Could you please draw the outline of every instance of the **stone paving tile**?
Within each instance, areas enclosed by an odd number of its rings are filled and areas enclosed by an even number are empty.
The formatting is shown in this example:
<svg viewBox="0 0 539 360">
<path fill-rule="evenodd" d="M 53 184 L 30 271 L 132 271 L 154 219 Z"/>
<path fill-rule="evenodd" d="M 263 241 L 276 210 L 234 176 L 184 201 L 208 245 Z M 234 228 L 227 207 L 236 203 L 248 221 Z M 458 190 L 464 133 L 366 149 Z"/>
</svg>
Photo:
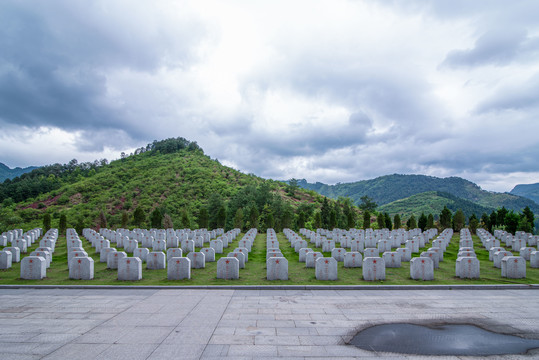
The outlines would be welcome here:
<svg viewBox="0 0 539 360">
<path fill-rule="evenodd" d="M 199 359 L 203 352 L 206 346 L 205 344 L 193 344 L 188 346 L 184 344 L 182 345 L 161 345 L 155 349 L 147 359 L 149 360 L 174 359 L 183 359 L 188 360 L 195 359 Z"/>
<path fill-rule="evenodd" d="M 114 344 L 111 345 L 97 356 L 96 355 L 96 359 L 111 360 L 109 359 L 122 360 L 130 360 L 147 359 L 154 351 L 158 346 L 155 344 L 145 344 L 141 345 L 131 344 Z"/>
<path fill-rule="evenodd" d="M 90 359 L 94 359 L 101 353 L 111 346 L 110 344 L 74 344 L 70 343 L 65 345 L 57 350 L 42 358 L 46 360 L 71 359 L 83 360 Z"/>
</svg>

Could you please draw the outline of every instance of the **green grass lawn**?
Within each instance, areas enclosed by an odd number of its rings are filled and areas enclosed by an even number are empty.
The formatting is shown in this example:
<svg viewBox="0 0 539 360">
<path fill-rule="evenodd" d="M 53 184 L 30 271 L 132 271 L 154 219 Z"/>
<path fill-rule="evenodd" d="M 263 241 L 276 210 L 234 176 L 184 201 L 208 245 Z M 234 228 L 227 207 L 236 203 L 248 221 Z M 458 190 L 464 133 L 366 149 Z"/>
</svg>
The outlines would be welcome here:
<svg viewBox="0 0 539 360">
<path fill-rule="evenodd" d="M 178 285 L 339 285 L 370 285 L 383 284 L 387 285 L 452 284 L 539 284 L 539 269 L 530 268 L 528 262 L 526 279 L 507 279 L 501 277 L 501 269 L 494 268 L 493 263 L 488 260 L 488 251 L 483 248 L 478 237 L 473 235 L 476 254 L 481 263 L 480 278 L 473 280 L 455 278 L 455 262 L 458 251 L 459 236 L 455 234 L 444 255 L 444 261 L 440 263 L 440 268 L 434 270 L 434 281 L 420 281 L 410 279 L 409 262 L 403 262 L 401 268 L 386 268 L 386 281 L 363 281 L 361 268 L 344 268 L 343 263 L 338 263 L 338 281 L 316 281 L 314 268 L 306 268 L 304 263 L 299 263 L 299 256 L 290 245 L 283 233 L 277 234 L 281 251 L 288 261 L 289 267 L 289 281 L 280 280 L 270 281 L 266 280 L 266 234 L 257 234 L 245 268 L 240 270 L 240 280 L 225 280 L 216 278 L 217 260 L 236 248 L 243 235 L 242 233 L 224 250 L 224 254 L 216 254 L 216 262 L 207 262 L 205 269 L 191 269 L 191 280 L 167 280 L 167 270 L 147 270 L 144 262 L 141 281 L 117 281 L 117 270 L 106 269 L 106 263 L 99 263 L 99 254 L 96 254 L 90 243 L 81 237 L 84 248 L 94 260 L 94 280 L 69 280 L 66 242 L 64 237 L 60 237 L 57 243 L 51 266 L 47 271 L 47 277 L 42 280 L 20 280 L 20 263 L 14 263 L 12 268 L 0 271 L 0 284 L 51 285 Z M 28 250 L 28 254 L 40 245 L 36 243 Z M 315 248 L 313 243 L 309 246 L 316 251 L 321 251 L 321 248 Z M 326 251 L 323 256 L 331 256 Z M 21 258 L 27 255 L 21 253 Z M 122 247 L 117 250 L 123 251 Z"/>
</svg>

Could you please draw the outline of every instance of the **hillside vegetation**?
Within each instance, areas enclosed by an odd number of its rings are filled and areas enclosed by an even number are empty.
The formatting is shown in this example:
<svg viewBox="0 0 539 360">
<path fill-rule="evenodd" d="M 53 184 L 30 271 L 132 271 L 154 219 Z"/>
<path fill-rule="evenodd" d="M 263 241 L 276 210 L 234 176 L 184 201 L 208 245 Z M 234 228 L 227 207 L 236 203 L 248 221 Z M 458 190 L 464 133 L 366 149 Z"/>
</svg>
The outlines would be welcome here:
<svg viewBox="0 0 539 360">
<path fill-rule="evenodd" d="M 165 216 L 169 218 L 175 228 L 223 228 L 273 227 L 280 230 L 284 227 L 310 226 L 316 210 L 321 208 L 325 203 L 336 212 L 335 225 L 348 227 L 349 213 L 355 219 L 358 210 L 345 201 L 323 201 L 323 197 L 314 192 L 290 187 L 283 183 L 246 174 L 222 165 L 218 161 L 210 159 L 196 143 L 178 138 L 154 142 L 138 149 L 131 155 L 122 154 L 122 158 L 109 164 L 106 160 L 80 164 L 75 159 L 64 165 L 56 164 L 40 168 L 13 180 L 8 180 L 0 185 L 0 193 L 2 204 L 0 211 L 0 232 L 10 228 L 20 227 L 26 229 L 43 225 L 43 218 L 48 213 L 52 219 L 52 226 L 57 227 L 63 214 L 67 219 L 67 227 L 81 228 L 85 226 L 131 227 L 163 227 Z"/>
<path fill-rule="evenodd" d="M 539 183 L 534 183 L 536 184 L 520 184 L 516 186 L 511 190 L 510 194 L 516 195 L 520 196 L 525 197 L 539 204 Z"/>
<path fill-rule="evenodd" d="M 412 215 L 418 217 L 422 213 L 427 214 L 431 213 L 436 215 L 440 214 L 445 206 L 454 213 L 459 209 L 463 211 L 464 215 L 468 218 L 474 214 L 479 217 L 484 213 L 488 214 L 497 209 L 482 206 L 467 200 L 461 199 L 451 194 L 437 191 L 431 191 L 418 194 L 383 205 L 377 209 L 381 212 L 387 212 L 392 216 L 398 213 L 402 218 L 407 218 Z"/>
<path fill-rule="evenodd" d="M 477 185 L 467 180 L 457 177 L 440 178 L 422 175 L 405 175 L 393 174 L 372 179 L 349 183 L 341 183 L 334 185 L 328 185 L 318 182 L 314 184 L 308 183 L 304 180 L 298 181 L 298 185 L 303 188 L 313 190 L 332 199 L 342 196 L 351 198 L 356 205 L 360 204 L 362 196 L 369 196 L 379 205 L 387 204 L 422 193 L 435 191 L 450 194 L 459 198 L 470 201 L 487 208 L 499 208 L 504 207 L 511 210 L 519 211 L 527 206 L 535 212 L 539 212 L 539 205 L 529 199 L 519 196 L 506 193 L 496 193 L 483 190 Z M 409 210 L 415 213 L 416 210 Z"/>
</svg>

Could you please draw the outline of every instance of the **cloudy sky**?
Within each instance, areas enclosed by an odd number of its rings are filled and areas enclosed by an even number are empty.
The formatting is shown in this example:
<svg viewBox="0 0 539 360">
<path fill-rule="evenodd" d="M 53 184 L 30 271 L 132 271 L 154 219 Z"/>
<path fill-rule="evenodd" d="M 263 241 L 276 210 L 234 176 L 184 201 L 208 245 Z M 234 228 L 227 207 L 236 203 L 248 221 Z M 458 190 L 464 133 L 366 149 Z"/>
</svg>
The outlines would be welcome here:
<svg viewBox="0 0 539 360">
<path fill-rule="evenodd" d="M 134 1 L 130 0 L 74 1 L 2 0 L 0 8 L 0 161 L 11 167 L 65 163 L 74 158 L 83 161 L 105 158 L 111 160 L 155 140 L 181 136 L 198 143 L 209 156 L 244 172 L 275 179 L 301 178 L 328 183 L 358 181 L 392 173 L 464 177 L 491 191 L 510 191 L 515 184 L 539 182 L 539 1 L 339 1 Z"/>
</svg>

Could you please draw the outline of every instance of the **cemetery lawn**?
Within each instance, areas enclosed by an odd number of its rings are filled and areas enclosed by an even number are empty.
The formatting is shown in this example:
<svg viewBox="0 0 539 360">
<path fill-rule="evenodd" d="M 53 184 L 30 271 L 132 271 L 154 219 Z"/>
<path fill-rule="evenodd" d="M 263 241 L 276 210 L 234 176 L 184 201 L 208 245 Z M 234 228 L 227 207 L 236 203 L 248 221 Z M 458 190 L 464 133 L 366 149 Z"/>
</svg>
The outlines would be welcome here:
<svg viewBox="0 0 539 360">
<path fill-rule="evenodd" d="M 305 264 L 299 262 L 299 256 L 290 245 L 282 232 L 277 234 L 283 256 L 288 260 L 289 270 L 289 281 L 278 280 L 270 281 L 266 280 L 266 234 L 258 234 L 256 238 L 244 269 L 240 269 L 240 280 L 225 280 L 216 278 L 217 260 L 235 249 L 244 234 L 240 234 L 225 250 L 223 254 L 216 254 L 216 262 L 207 262 L 205 269 L 191 269 L 191 280 L 167 280 L 167 270 L 147 270 L 144 262 L 142 268 L 142 281 L 117 281 L 117 270 L 106 269 L 106 263 L 100 263 L 99 254 L 96 254 L 90 243 L 82 237 L 83 247 L 94 260 L 94 280 L 69 280 L 66 240 L 64 236 L 58 239 L 51 266 L 47 271 L 47 277 L 42 280 L 20 280 L 20 263 L 14 263 L 11 269 L 0 270 L 0 285 L 123 285 L 171 285 L 175 286 L 226 285 L 344 285 L 431 285 L 444 284 L 448 285 L 485 284 L 539 284 L 539 269 L 530 267 L 527 261 L 526 279 L 507 279 L 501 277 L 501 269 L 494 268 L 493 263 L 488 260 L 489 256 L 488 251 L 483 248 L 478 237 L 473 236 L 475 250 L 480 263 L 480 279 L 460 279 L 455 277 L 455 262 L 458 251 L 459 235 L 454 235 L 444 255 L 444 261 L 440 263 L 440 268 L 434 270 L 434 281 L 411 280 L 410 276 L 409 263 L 403 262 L 401 268 L 386 268 L 386 281 L 363 281 L 362 276 L 362 268 L 344 268 L 343 263 L 338 262 L 338 281 L 327 281 L 315 280 L 315 268 L 305 268 Z M 39 246 L 37 242 L 32 245 L 27 254 L 21 254 L 21 259 Z M 322 252 L 326 258 L 332 255 L 328 252 Z M 321 251 L 321 248 L 310 247 L 316 251 Z M 414 258 L 420 254 L 413 254 Z"/>
</svg>

